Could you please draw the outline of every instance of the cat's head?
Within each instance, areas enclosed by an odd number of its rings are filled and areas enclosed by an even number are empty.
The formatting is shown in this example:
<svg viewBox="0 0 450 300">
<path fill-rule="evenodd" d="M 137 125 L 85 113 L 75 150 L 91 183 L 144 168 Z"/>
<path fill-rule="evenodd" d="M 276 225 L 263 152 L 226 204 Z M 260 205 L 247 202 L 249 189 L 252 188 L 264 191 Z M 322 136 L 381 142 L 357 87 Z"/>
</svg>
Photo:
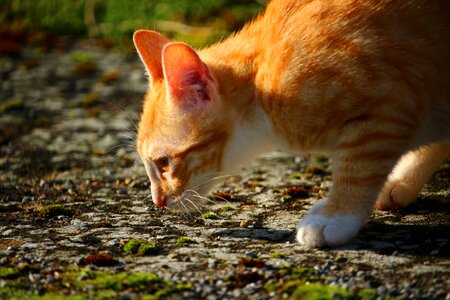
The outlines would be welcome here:
<svg viewBox="0 0 450 300">
<path fill-rule="evenodd" d="M 155 205 L 181 209 L 196 207 L 200 201 L 200 196 L 210 188 L 208 181 L 224 168 L 224 150 L 232 128 L 227 111 L 219 92 L 219 85 L 212 72 L 199 56 L 196 51 L 186 44 L 172 42 L 156 32 L 147 30 L 140 30 L 134 33 L 133 40 L 140 57 L 146 68 L 149 78 L 150 86 L 145 98 L 144 106 L 138 130 L 137 148 L 151 182 L 152 198 Z"/>
</svg>

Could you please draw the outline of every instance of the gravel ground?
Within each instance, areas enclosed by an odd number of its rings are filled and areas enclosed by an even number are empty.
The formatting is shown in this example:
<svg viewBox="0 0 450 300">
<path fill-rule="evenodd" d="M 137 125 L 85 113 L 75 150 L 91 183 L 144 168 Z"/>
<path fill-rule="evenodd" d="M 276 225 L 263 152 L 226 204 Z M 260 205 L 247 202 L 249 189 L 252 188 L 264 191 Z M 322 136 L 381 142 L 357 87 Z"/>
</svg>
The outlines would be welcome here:
<svg viewBox="0 0 450 300">
<path fill-rule="evenodd" d="M 449 192 L 450 168 L 448 163 L 443 165 L 423 191 L 415 205 L 396 212 L 375 212 L 356 239 L 344 248 L 308 250 L 294 242 L 295 227 L 312 203 L 326 195 L 330 185 L 330 174 L 327 157 L 300 158 L 277 152 L 262 157 L 240 173 L 219 184 L 210 197 L 212 203 L 201 212 L 189 215 L 156 208 L 151 202 L 148 182 L 142 164 L 137 160 L 133 140 L 142 97 L 147 84 L 138 56 L 126 57 L 92 43 L 79 42 L 68 52 L 25 49 L 19 55 L 0 58 L 0 299 L 32 299 L 39 295 L 52 299 L 235 299 L 450 299 Z"/>
</svg>

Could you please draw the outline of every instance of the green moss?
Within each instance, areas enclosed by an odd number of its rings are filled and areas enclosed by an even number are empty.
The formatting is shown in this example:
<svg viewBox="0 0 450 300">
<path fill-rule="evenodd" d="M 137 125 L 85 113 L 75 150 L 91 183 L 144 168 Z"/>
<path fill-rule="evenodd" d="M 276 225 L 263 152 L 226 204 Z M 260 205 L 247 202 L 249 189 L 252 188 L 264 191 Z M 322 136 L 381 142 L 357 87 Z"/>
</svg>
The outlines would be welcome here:
<svg viewBox="0 0 450 300">
<path fill-rule="evenodd" d="M 377 295 L 377 294 L 376 290 L 367 288 L 366 288 L 358 291 L 357 295 L 359 298 L 370 299 L 375 299 Z"/>
<path fill-rule="evenodd" d="M 24 106 L 24 100 L 16 98 L 15 98 L 4 101 L 3 103 L 0 103 L 0 115 L 9 111 L 18 109 L 22 109 Z"/>
<path fill-rule="evenodd" d="M 302 174 L 297 172 L 293 173 L 291 175 L 292 180 L 293 179 L 300 179 L 302 178 Z"/>
<path fill-rule="evenodd" d="M 292 268 L 289 273 L 290 273 L 291 278 L 296 279 L 301 279 L 307 281 L 316 281 L 320 279 L 320 277 L 315 270 L 311 268 L 306 268 L 301 267 L 297 268 Z"/>
<path fill-rule="evenodd" d="M 131 239 L 124 245 L 123 250 L 126 254 L 133 254 L 137 253 L 138 250 L 141 245 L 142 241 L 137 239 Z"/>
<path fill-rule="evenodd" d="M 159 250 L 158 246 L 154 243 L 139 239 L 131 239 L 124 245 L 123 250 L 126 254 L 135 254 L 139 256 L 153 255 L 158 253 L 160 251 Z"/>
<path fill-rule="evenodd" d="M 159 249 L 155 243 L 144 243 L 143 245 L 142 243 L 138 250 L 137 255 L 140 256 L 156 255 L 159 251 Z"/>
<path fill-rule="evenodd" d="M 207 219 L 217 219 L 219 218 L 217 214 L 213 212 L 209 212 L 202 214 L 202 218 Z"/>
<path fill-rule="evenodd" d="M 90 53 L 81 51 L 74 51 L 69 54 L 69 58 L 74 62 L 76 63 L 80 63 L 93 62 L 94 60 L 93 56 Z"/>
<path fill-rule="evenodd" d="M 19 289 L 7 287 L 0 288 L 0 299 L 17 300 L 22 300 L 24 299 L 31 300 L 85 300 L 90 299 L 83 295 L 65 295 L 54 293 L 47 293 L 41 296 Z"/>
<path fill-rule="evenodd" d="M 21 273 L 19 269 L 15 268 L 5 267 L 1 267 L 0 270 L 0 279 L 9 279 L 18 277 Z"/>
<path fill-rule="evenodd" d="M 273 258 L 286 258 L 286 255 L 280 252 L 275 252 L 273 253 L 272 253 L 270 257 Z"/>
<path fill-rule="evenodd" d="M 353 295 L 349 292 L 343 289 L 337 287 L 331 286 L 327 286 L 320 284 L 311 284 L 307 285 L 304 285 L 297 287 L 290 298 L 290 299 L 294 299 L 298 300 L 303 299 L 312 300 L 321 299 L 319 300 L 336 299 L 352 299 Z"/>
<path fill-rule="evenodd" d="M 225 212 L 229 211 L 234 210 L 231 206 L 223 206 L 222 208 L 221 206 L 221 211 Z"/>
<path fill-rule="evenodd" d="M 140 272 L 142 273 L 134 273 L 127 277 L 124 281 L 125 286 L 130 289 L 132 289 L 135 291 L 144 291 L 148 289 L 149 287 L 154 286 L 160 286 L 164 285 L 165 282 L 160 278 L 157 275 L 149 273 L 144 273 Z"/>
<path fill-rule="evenodd" d="M 38 210 L 38 213 L 40 217 L 48 219 L 51 218 L 62 215 L 71 217 L 73 214 L 72 209 L 68 208 L 61 204 L 49 204 L 51 205 L 44 206 Z"/>
<path fill-rule="evenodd" d="M 124 273 L 114 274 L 103 272 L 97 272 L 95 278 L 93 279 L 88 279 L 83 282 L 80 283 L 82 286 L 91 285 L 95 286 L 97 289 L 110 290 L 122 290 L 123 288 L 123 281 L 127 276 L 128 275 Z"/>
<path fill-rule="evenodd" d="M 287 194 L 284 194 L 283 197 L 284 200 L 288 201 L 293 199 L 291 195 Z"/>
<path fill-rule="evenodd" d="M 197 243 L 191 238 L 186 236 L 182 236 L 178 238 L 177 241 L 178 244 L 190 244 Z"/>
</svg>

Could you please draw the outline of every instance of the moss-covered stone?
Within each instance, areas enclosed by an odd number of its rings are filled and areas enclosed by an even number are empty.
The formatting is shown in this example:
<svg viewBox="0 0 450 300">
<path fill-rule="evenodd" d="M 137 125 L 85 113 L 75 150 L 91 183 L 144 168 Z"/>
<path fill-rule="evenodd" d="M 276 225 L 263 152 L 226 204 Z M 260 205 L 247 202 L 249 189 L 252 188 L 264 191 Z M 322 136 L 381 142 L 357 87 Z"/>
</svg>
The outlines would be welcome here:
<svg viewBox="0 0 450 300">
<path fill-rule="evenodd" d="M 62 215 L 71 217 L 73 214 L 72 210 L 61 204 L 51 204 L 42 207 L 38 209 L 38 213 L 40 217 L 48 219 L 51 218 Z"/>
<path fill-rule="evenodd" d="M 209 212 L 202 214 L 202 218 L 207 219 L 217 219 L 219 218 L 217 214 L 213 212 Z"/>
<path fill-rule="evenodd" d="M 229 211 L 234 210 L 231 206 L 223 206 L 222 208 L 221 206 L 221 211 L 225 212 Z"/>
<path fill-rule="evenodd" d="M 159 251 L 159 250 L 158 246 L 154 243 L 152 243 L 148 242 L 148 243 L 141 244 L 141 245 L 138 250 L 137 253 L 138 256 L 143 256 L 154 255 L 158 253 Z"/>
<path fill-rule="evenodd" d="M 14 98 L 5 101 L 2 103 L 0 103 L 0 115 L 1 115 L 12 110 L 22 109 L 24 106 L 24 99 Z"/>
<path fill-rule="evenodd" d="M 131 239 L 124 245 L 123 250 L 126 254 L 133 254 L 137 253 L 138 250 L 141 245 L 142 241 L 137 239 Z"/>
<path fill-rule="evenodd" d="M 17 277 L 21 274 L 21 271 L 19 269 L 10 267 L 0 267 L 0 279 L 9 279 Z"/>
<path fill-rule="evenodd" d="M 145 240 L 139 239 L 131 239 L 124 245 L 123 250 L 126 254 L 134 254 L 140 256 L 154 255 L 158 253 L 159 252 L 159 248 L 156 243 L 153 243 Z"/>
<path fill-rule="evenodd" d="M 177 241 L 178 244 L 190 244 L 197 243 L 191 238 L 186 236 L 182 236 L 178 238 Z"/>
<path fill-rule="evenodd" d="M 281 259 L 282 258 L 286 258 L 286 255 L 280 252 L 276 252 L 272 253 L 270 257 L 273 258 L 277 258 Z"/>
<path fill-rule="evenodd" d="M 302 178 L 302 174 L 297 172 L 293 173 L 291 175 L 292 180 L 293 179 L 300 179 Z"/>
<path fill-rule="evenodd" d="M 71 60 L 76 63 L 81 63 L 92 62 L 94 61 L 94 57 L 90 53 L 82 51 L 74 51 L 69 54 L 70 61 Z"/>
</svg>

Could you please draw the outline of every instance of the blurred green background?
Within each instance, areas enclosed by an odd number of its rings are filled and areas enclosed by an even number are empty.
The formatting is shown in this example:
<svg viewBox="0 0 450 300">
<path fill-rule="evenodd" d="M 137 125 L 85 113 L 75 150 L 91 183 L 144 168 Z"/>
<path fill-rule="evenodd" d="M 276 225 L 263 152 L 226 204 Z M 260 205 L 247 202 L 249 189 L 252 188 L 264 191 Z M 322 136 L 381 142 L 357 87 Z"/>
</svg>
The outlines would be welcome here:
<svg viewBox="0 0 450 300">
<path fill-rule="evenodd" d="M 267 0 L 166 0 L 160 1 L 150 0 L 6 0 L 0 0 L 0 52 L 7 53 L 14 53 L 15 49 L 25 43 L 37 44 L 45 46 L 52 42 L 51 36 L 89 37 L 98 38 L 109 41 L 113 45 L 119 45 L 126 39 L 130 38 L 134 30 L 141 28 L 146 28 L 160 31 L 175 40 L 184 41 L 198 47 L 203 46 L 223 37 L 236 30 L 266 7 Z"/>
</svg>

